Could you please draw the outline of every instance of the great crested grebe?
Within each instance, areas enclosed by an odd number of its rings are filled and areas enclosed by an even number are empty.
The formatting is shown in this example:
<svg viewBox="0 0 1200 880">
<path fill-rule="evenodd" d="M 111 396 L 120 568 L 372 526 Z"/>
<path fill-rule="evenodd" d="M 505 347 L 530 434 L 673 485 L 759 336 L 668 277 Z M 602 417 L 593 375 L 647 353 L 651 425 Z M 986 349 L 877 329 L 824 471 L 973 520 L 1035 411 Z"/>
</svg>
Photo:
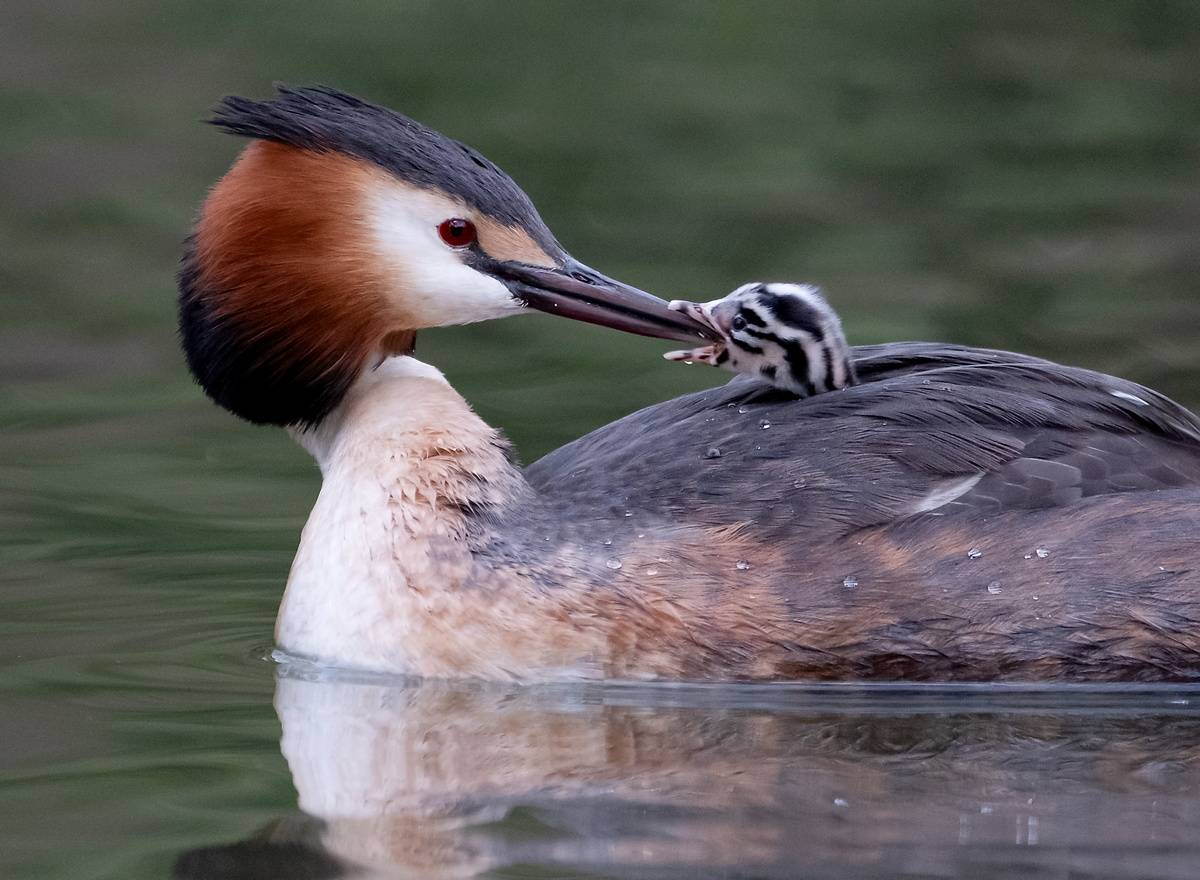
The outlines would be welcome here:
<svg viewBox="0 0 1200 880">
<path fill-rule="evenodd" d="M 664 353 L 667 360 L 704 363 L 758 378 L 802 397 L 855 385 L 857 379 L 839 317 L 814 285 L 752 282 L 739 287 L 724 297 L 703 304 L 674 299 L 668 306 L 710 327 L 718 336 L 717 341 L 701 347 Z"/>
<path fill-rule="evenodd" d="M 1128 381 L 1011 353 L 918 343 L 858 347 L 852 352 L 859 385 L 798 400 L 746 378 L 644 409 L 570 443 L 522 471 L 501 434 L 481 421 L 436 369 L 411 357 L 415 330 L 539 310 L 670 340 L 713 341 L 711 332 L 656 298 L 603 277 L 566 254 L 516 183 L 479 153 L 389 110 L 329 89 L 283 89 L 274 100 L 225 99 L 213 122 L 254 140 L 208 196 L 187 247 L 180 276 L 181 339 L 192 371 L 215 402 L 253 422 L 286 426 L 319 463 L 324 480 L 294 560 L 277 623 L 278 645 L 321 663 L 402 674 L 503 679 L 682 679 L 1137 680 L 1195 678 L 1200 666 L 1200 420 L 1170 400 Z"/>
</svg>

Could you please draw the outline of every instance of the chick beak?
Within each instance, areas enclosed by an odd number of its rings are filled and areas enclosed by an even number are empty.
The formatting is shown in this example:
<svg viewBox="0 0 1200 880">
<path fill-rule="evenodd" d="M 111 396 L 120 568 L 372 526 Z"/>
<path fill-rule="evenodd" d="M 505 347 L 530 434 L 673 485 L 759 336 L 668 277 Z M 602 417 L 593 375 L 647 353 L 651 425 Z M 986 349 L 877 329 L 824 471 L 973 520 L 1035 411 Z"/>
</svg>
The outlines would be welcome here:
<svg viewBox="0 0 1200 880">
<path fill-rule="evenodd" d="M 732 320 L 738 309 L 722 299 L 719 299 L 704 303 L 681 300 L 673 300 L 668 304 L 670 309 L 684 313 L 703 326 L 717 339 L 727 339 L 732 333 Z"/>
</svg>

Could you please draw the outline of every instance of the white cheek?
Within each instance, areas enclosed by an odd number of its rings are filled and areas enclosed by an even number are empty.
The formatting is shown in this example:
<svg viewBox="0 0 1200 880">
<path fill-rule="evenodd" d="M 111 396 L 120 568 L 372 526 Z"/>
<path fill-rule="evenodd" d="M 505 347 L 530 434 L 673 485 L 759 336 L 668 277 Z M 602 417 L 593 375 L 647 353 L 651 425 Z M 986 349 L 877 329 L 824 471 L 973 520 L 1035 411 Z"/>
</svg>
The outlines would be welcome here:
<svg viewBox="0 0 1200 880">
<path fill-rule="evenodd" d="M 436 229 L 443 220 L 466 213 L 462 208 L 432 194 L 410 189 L 378 193 L 371 206 L 370 225 L 387 276 L 393 280 L 390 292 L 403 312 L 420 327 L 468 323 L 506 316 L 523 310 L 523 306 L 500 281 L 463 264 L 463 254 L 443 244 Z"/>
<path fill-rule="evenodd" d="M 405 311 L 424 325 L 433 326 L 468 323 L 501 317 L 520 311 L 523 307 L 499 280 L 465 266 L 458 255 L 435 238 L 433 243 L 442 253 L 433 248 L 422 250 L 423 259 L 416 259 L 406 265 L 402 281 Z M 431 252 L 439 257 L 431 260 Z"/>
</svg>

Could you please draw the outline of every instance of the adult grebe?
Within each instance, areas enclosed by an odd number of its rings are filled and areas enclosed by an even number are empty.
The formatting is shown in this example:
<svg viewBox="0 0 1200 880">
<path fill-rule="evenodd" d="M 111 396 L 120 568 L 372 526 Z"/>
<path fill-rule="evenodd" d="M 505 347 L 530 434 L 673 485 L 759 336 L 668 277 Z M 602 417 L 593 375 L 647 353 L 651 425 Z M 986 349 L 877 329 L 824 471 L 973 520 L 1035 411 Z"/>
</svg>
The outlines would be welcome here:
<svg viewBox="0 0 1200 880">
<path fill-rule="evenodd" d="M 744 679 L 1137 680 L 1193 678 L 1200 667 L 1200 421 L 1153 391 L 1119 379 L 1015 354 L 930 344 L 869 345 L 852 350 L 859 385 L 802 399 L 745 379 L 645 409 L 570 443 L 522 471 L 500 434 L 482 422 L 436 370 L 410 356 L 416 329 L 512 315 L 533 308 L 662 338 L 701 340 L 707 331 L 662 301 L 584 268 L 563 251 L 516 183 L 478 153 L 399 114 L 329 89 L 282 89 L 275 100 L 225 99 L 213 122 L 255 140 L 207 197 L 179 274 L 181 336 L 191 370 L 214 401 L 250 421 L 286 426 L 320 464 L 324 482 L 298 548 L 278 618 L 277 641 L 285 650 L 333 665 L 416 675 L 508 679 Z"/>
</svg>

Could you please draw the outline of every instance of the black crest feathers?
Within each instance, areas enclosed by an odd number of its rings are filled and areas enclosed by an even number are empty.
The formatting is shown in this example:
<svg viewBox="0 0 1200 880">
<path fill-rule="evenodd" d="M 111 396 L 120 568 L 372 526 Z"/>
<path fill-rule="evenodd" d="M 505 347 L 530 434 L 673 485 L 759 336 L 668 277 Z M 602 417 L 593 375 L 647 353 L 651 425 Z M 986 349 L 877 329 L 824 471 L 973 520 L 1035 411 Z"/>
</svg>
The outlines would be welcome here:
<svg viewBox="0 0 1200 880">
<path fill-rule="evenodd" d="M 323 86 L 293 88 L 277 84 L 277 98 L 259 101 L 237 96 L 224 97 L 208 121 L 226 132 L 320 152 L 339 152 L 371 163 L 419 188 L 438 189 L 509 226 L 521 227 L 551 253 L 559 248 L 527 195 L 510 177 L 479 152 L 400 113 Z"/>
</svg>

